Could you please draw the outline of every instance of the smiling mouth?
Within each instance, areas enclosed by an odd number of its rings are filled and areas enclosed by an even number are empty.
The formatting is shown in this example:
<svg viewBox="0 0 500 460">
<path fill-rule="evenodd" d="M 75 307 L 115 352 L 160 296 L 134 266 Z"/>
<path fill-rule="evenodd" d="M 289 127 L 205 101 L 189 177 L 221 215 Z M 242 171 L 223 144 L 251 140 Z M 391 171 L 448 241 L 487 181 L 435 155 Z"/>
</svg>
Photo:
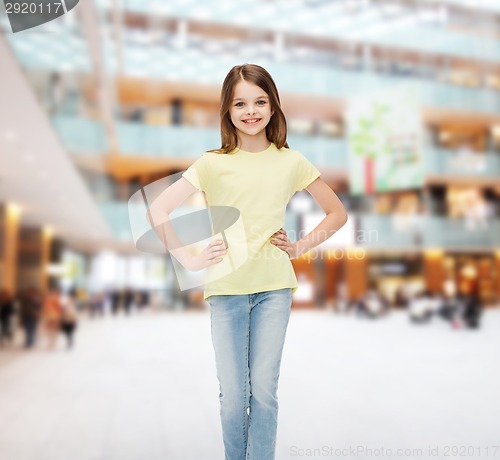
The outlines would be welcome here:
<svg viewBox="0 0 500 460">
<path fill-rule="evenodd" d="M 260 118 L 253 118 L 255 119 L 250 119 L 244 120 L 242 121 L 246 124 L 255 124 L 261 120 Z"/>
</svg>

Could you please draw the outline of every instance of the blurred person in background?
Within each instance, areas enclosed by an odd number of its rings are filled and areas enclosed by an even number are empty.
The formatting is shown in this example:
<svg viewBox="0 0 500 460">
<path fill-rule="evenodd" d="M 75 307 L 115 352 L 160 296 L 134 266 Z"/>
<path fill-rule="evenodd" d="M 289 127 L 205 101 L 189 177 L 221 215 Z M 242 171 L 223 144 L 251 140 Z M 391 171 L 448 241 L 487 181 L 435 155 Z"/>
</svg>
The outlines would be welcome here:
<svg viewBox="0 0 500 460">
<path fill-rule="evenodd" d="M 62 76 L 58 71 L 53 71 L 50 77 L 48 100 L 50 109 L 49 110 L 51 115 L 55 115 L 59 113 L 63 108 L 66 98 L 66 88 Z"/>
<path fill-rule="evenodd" d="M 445 293 L 443 299 L 441 306 L 438 312 L 438 316 L 442 318 L 443 320 L 451 322 L 453 318 L 458 307 L 458 303 L 457 299 L 454 295 L 450 295 Z"/>
<path fill-rule="evenodd" d="M 408 307 L 409 299 L 409 297 L 406 286 L 402 284 L 396 289 L 395 296 L 395 306 L 404 308 Z"/>
<path fill-rule="evenodd" d="M 86 309 L 88 304 L 88 294 L 86 289 L 82 287 L 78 288 L 76 288 L 75 305 L 78 311 L 79 312 L 80 312 Z"/>
<path fill-rule="evenodd" d="M 89 304 L 89 311 L 91 318 L 97 315 L 104 316 L 105 293 L 101 291 L 102 292 L 95 292 L 91 294 Z"/>
<path fill-rule="evenodd" d="M 435 316 L 439 314 L 442 310 L 444 302 L 444 298 L 440 294 L 430 292 L 430 291 L 426 289 L 421 291 L 413 298 L 409 301 L 408 309 L 411 321 L 415 323 L 427 323 Z"/>
<path fill-rule="evenodd" d="M 72 348 L 74 343 L 73 336 L 75 331 L 77 327 L 78 319 L 78 310 L 76 304 L 77 294 L 73 289 L 68 295 L 65 303 L 63 304 L 61 317 L 60 328 L 67 340 L 67 347 L 68 349 Z"/>
<path fill-rule="evenodd" d="M 341 281 L 338 286 L 337 295 L 335 301 L 335 311 L 338 313 L 348 313 L 349 307 L 348 295 L 347 290 L 347 284 L 345 281 Z"/>
<path fill-rule="evenodd" d="M 43 308 L 42 312 L 43 324 L 47 341 L 47 349 L 54 349 L 59 334 L 62 315 L 62 297 L 60 288 L 55 286 L 56 287 L 51 288 L 48 294 L 47 294 L 43 303 Z"/>
<path fill-rule="evenodd" d="M 445 295 L 442 305 L 438 313 L 441 318 L 450 323 L 453 329 L 461 329 L 465 327 L 473 329 L 479 328 L 482 311 L 482 304 L 476 287 L 467 293 L 460 292 L 453 297 Z"/>
<path fill-rule="evenodd" d="M 456 283 L 454 279 L 450 277 L 446 279 L 443 283 L 443 291 L 442 302 L 437 312 L 437 315 L 446 321 L 452 321 L 456 313 L 459 308 L 459 300 L 457 297 L 457 288 Z"/>
<path fill-rule="evenodd" d="M 13 297 L 8 289 L 4 288 L 5 289 L 0 290 L 0 346 L 3 346 L 4 343 L 12 343 L 12 318 L 15 312 L 14 301 Z"/>
<path fill-rule="evenodd" d="M 373 319 L 384 316 L 388 314 L 390 309 L 389 303 L 386 298 L 378 293 L 375 287 L 371 287 L 366 294 L 360 297 L 357 304 L 357 315 L 367 317 Z"/>
<path fill-rule="evenodd" d="M 117 289 L 113 289 L 110 295 L 112 311 L 113 315 L 116 315 L 118 312 L 122 301 L 122 297 L 121 292 Z"/>
<path fill-rule="evenodd" d="M 426 291 L 426 295 L 428 299 L 428 307 L 431 314 L 431 317 L 434 317 L 438 315 L 438 314 L 441 309 L 444 302 L 444 295 L 437 292 L 432 293 L 431 291 L 427 290 Z"/>
<path fill-rule="evenodd" d="M 25 333 L 25 348 L 32 348 L 35 343 L 36 335 L 38 324 L 42 314 L 43 300 L 39 290 L 33 286 L 31 286 L 23 292 L 20 297 L 20 307 L 19 311 L 20 321 Z"/>
<path fill-rule="evenodd" d="M 478 329 L 480 326 L 480 320 L 482 312 L 482 305 L 480 299 L 476 290 L 473 290 L 465 299 L 463 311 L 462 316 L 463 321 L 466 326 L 471 329 Z"/>
<path fill-rule="evenodd" d="M 429 301 L 429 297 L 426 292 L 422 290 L 414 295 L 408 302 L 408 309 L 409 317 L 411 322 L 417 324 L 422 324 L 427 323 L 431 320 L 432 314 L 431 307 Z"/>
<path fill-rule="evenodd" d="M 122 295 L 123 301 L 123 305 L 126 315 L 130 315 L 134 301 L 134 294 L 133 290 L 129 287 L 126 287 L 123 292 Z"/>
<path fill-rule="evenodd" d="M 452 312 L 450 319 L 450 323 L 453 329 L 461 329 L 463 326 L 463 317 L 467 301 L 467 297 L 464 293 L 460 292 L 455 296 L 454 303 L 455 307 Z"/>
<path fill-rule="evenodd" d="M 137 293 L 137 305 L 140 310 L 146 309 L 149 305 L 149 294 L 147 290 L 142 290 Z"/>
</svg>

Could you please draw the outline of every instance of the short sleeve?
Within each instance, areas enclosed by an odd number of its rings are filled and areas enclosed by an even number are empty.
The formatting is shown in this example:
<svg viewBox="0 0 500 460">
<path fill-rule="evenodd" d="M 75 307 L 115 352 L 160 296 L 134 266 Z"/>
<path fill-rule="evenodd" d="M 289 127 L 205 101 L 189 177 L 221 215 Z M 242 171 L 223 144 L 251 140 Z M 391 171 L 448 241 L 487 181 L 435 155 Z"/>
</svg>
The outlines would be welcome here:
<svg viewBox="0 0 500 460">
<path fill-rule="evenodd" d="M 208 183 L 209 176 L 208 159 L 206 154 L 204 154 L 199 158 L 185 171 L 181 175 L 191 183 L 196 188 L 201 191 L 205 191 Z"/>
<path fill-rule="evenodd" d="M 320 171 L 300 152 L 298 152 L 298 162 L 296 170 L 295 191 L 299 191 L 304 189 L 311 184 L 314 180 L 320 176 Z"/>
</svg>

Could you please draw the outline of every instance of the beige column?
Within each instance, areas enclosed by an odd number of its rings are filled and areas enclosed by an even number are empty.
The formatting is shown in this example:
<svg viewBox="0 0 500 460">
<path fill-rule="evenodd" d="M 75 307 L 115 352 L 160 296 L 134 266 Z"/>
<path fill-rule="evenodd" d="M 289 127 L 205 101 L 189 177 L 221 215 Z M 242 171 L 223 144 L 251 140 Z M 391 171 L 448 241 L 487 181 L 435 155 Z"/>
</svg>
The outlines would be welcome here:
<svg viewBox="0 0 500 460">
<path fill-rule="evenodd" d="M 368 257 L 365 248 L 347 248 L 345 251 L 344 261 L 345 267 L 345 279 L 347 286 L 347 296 L 349 301 L 355 300 L 366 293 L 368 284 Z"/>
<path fill-rule="evenodd" d="M 445 277 L 444 255 L 442 250 L 438 249 L 429 249 L 424 251 L 423 255 L 424 271 L 424 279 L 426 288 L 433 293 L 441 293 L 443 290 L 443 285 Z"/>
<path fill-rule="evenodd" d="M 495 253 L 496 271 L 495 290 L 497 298 L 497 303 L 499 303 L 500 305 L 500 250 L 497 250 Z"/>
<path fill-rule="evenodd" d="M 19 289 L 23 289 L 28 287 L 33 286 L 45 292 L 48 286 L 48 282 L 49 276 L 47 272 L 47 268 L 50 261 L 50 250 L 52 239 L 52 230 L 48 227 L 43 228 L 37 227 L 21 227 L 19 235 L 17 284 Z"/>
<path fill-rule="evenodd" d="M 53 230 L 49 227 L 45 227 L 42 229 L 41 240 L 41 260 L 40 281 L 40 285 L 43 292 L 46 292 L 48 288 L 49 277 L 48 272 L 48 266 L 50 262 L 50 251 L 52 242 L 53 234 Z"/>
<path fill-rule="evenodd" d="M 17 272 L 17 256 L 21 208 L 15 204 L 10 203 L 0 205 L 0 283 L 2 288 L 7 288 L 11 293 L 15 293 L 17 288 L 16 278 Z"/>
</svg>

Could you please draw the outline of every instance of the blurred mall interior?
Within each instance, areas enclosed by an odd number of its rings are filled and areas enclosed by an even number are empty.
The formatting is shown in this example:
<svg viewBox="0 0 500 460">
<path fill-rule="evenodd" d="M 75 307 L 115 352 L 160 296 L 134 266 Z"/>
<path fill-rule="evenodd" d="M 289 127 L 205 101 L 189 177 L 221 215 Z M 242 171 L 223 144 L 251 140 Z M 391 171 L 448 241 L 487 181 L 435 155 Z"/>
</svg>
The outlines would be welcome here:
<svg viewBox="0 0 500 460">
<path fill-rule="evenodd" d="M 65 14 L 43 24 L 16 32 L 0 1 L 0 399 L 0 459 L 5 460 L 165 460 L 211 460 L 223 458 L 217 382 L 207 303 L 203 301 L 203 286 L 181 290 L 170 255 L 137 243 L 148 233 L 144 207 L 136 214 L 130 198 L 183 173 L 204 151 L 220 147 L 219 100 L 222 81 L 234 64 L 253 63 L 267 68 L 277 84 L 287 122 L 289 147 L 301 151 L 321 172 L 322 179 L 336 192 L 350 215 L 342 230 L 301 258 L 292 260 L 300 288 L 294 293 L 280 382 L 280 419 L 276 459 L 326 456 L 322 447 L 347 449 L 330 457 L 369 459 L 382 454 L 369 448 L 405 448 L 391 458 L 462 458 L 486 457 L 498 456 L 500 283 L 500 3 L 496 0 L 202 0 L 65 0 Z M 287 207 L 285 228 L 292 242 L 313 230 L 325 215 L 306 189 L 295 194 Z M 204 207 L 203 194 L 196 192 L 181 206 L 183 212 Z"/>
<path fill-rule="evenodd" d="M 142 187 L 185 169 L 206 150 L 220 147 L 218 104 L 222 79 L 232 66 L 246 62 L 263 65 L 277 82 L 288 125 L 288 142 L 321 170 L 321 176 L 339 196 L 349 213 L 348 225 L 327 241 L 293 263 L 300 286 L 294 296 L 294 308 L 350 307 L 372 292 L 390 309 L 404 309 L 415 296 L 477 295 L 483 308 L 493 308 L 500 300 L 500 8 L 492 2 L 457 0 L 414 2 L 403 0 L 304 0 L 249 2 L 158 1 L 84 1 L 62 17 L 41 26 L 16 33 L 10 32 L 7 14 L 2 15 L 0 46 L 3 80 L 0 143 L 0 285 L 15 296 L 31 285 L 43 292 L 57 284 L 65 292 L 76 291 L 81 306 L 100 295 L 139 298 L 165 309 L 177 304 L 185 308 L 201 306 L 203 287 L 180 291 L 168 256 L 139 251 L 131 227 L 128 199 Z M 306 235 L 325 215 L 306 190 L 294 195 L 287 209 L 285 230 L 293 237 Z M 382 101 L 393 117 L 387 121 L 385 157 L 372 128 L 362 122 L 370 100 Z M 194 195 L 190 204 L 200 205 L 202 198 Z"/>
</svg>

